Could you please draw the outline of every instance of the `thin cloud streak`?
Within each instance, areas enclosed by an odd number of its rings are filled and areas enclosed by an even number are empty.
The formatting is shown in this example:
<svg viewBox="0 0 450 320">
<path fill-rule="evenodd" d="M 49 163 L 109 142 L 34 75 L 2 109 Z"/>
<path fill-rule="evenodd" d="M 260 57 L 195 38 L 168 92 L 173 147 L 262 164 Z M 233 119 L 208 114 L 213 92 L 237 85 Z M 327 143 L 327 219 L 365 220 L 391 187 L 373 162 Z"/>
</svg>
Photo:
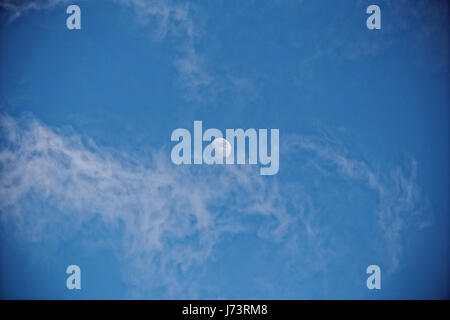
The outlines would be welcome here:
<svg viewBox="0 0 450 320">
<path fill-rule="evenodd" d="M 308 152 L 312 154 L 314 164 L 322 171 L 327 171 L 319 165 L 321 160 L 333 166 L 333 170 L 343 179 L 363 182 L 371 190 L 375 191 L 378 196 L 378 208 L 376 212 L 380 228 L 383 232 L 386 240 L 386 248 L 391 258 L 392 271 L 398 268 L 403 247 L 402 242 L 402 233 L 409 228 L 421 229 L 428 226 L 432 223 L 432 216 L 428 201 L 416 181 L 418 161 L 410 156 L 409 163 L 410 171 L 406 172 L 400 166 L 391 171 L 376 171 L 366 161 L 349 158 L 347 149 L 330 135 L 322 133 L 322 136 L 309 137 L 294 135 L 290 136 L 282 147 L 285 150 L 296 150 L 300 152 Z"/>
<path fill-rule="evenodd" d="M 157 40 L 162 40 L 170 36 L 176 39 L 178 43 L 178 57 L 174 59 L 173 64 L 178 73 L 177 83 L 182 89 L 186 90 L 186 98 L 194 100 L 201 100 L 204 89 L 212 85 L 214 78 L 207 69 L 204 55 L 200 54 L 196 48 L 196 41 L 203 32 L 200 27 L 196 24 L 192 15 L 195 10 L 194 6 L 188 3 L 181 4 L 170 1 L 165 1 L 153 0 L 149 1 L 139 0 L 112 0 L 117 4 L 134 9 L 137 18 L 137 22 L 143 26 L 150 24 L 152 25 L 152 34 Z M 36 12 L 53 9 L 59 5 L 68 4 L 69 0 L 25 1 L 21 3 L 12 0 L 8 0 L 0 3 L 0 7 L 10 13 L 9 17 L 10 23 L 32 12 Z"/>
<path fill-rule="evenodd" d="M 212 257 L 216 246 L 227 233 L 253 232 L 262 239 L 283 244 L 288 255 L 294 257 L 308 248 L 308 257 L 303 258 L 310 269 L 324 268 L 330 262 L 324 242 L 332 226 L 320 218 L 320 208 L 301 181 L 289 184 L 279 184 L 276 177 L 267 178 L 259 175 L 257 168 L 250 166 L 222 166 L 218 167 L 176 166 L 169 161 L 167 150 L 155 151 L 151 158 L 143 158 L 100 147 L 88 138 L 46 126 L 32 116 L 16 119 L 2 115 L 0 125 L 4 141 L 0 150 L 0 207 L 2 227 L 6 230 L 15 230 L 22 239 L 40 242 L 47 237 L 54 239 L 67 237 L 66 230 L 76 233 L 84 224 L 99 218 L 105 227 L 120 230 L 121 248 L 112 248 L 127 261 L 127 267 L 139 272 L 126 272 L 125 279 L 132 284 L 147 281 L 165 286 L 173 296 L 190 291 L 190 284 L 175 280 L 178 276 Z M 282 148 L 282 152 L 307 152 L 311 161 L 319 167 L 323 161 L 333 166 L 320 169 L 352 181 L 361 181 L 378 195 L 379 203 L 374 211 L 385 239 L 385 248 L 390 256 L 392 271 L 398 267 L 402 252 L 402 234 L 406 228 L 425 228 L 431 221 L 427 201 L 416 182 L 417 162 L 412 158 L 409 174 L 398 168 L 384 175 L 370 168 L 368 163 L 348 157 L 344 147 L 328 138 L 317 137 L 289 136 Z M 248 224 L 248 217 L 259 217 L 256 225 Z"/>
<path fill-rule="evenodd" d="M 274 186 L 258 174 L 257 168 L 223 167 L 220 172 L 200 171 L 196 168 L 179 167 L 172 164 L 164 151 L 155 152 L 151 159 L 141 159 L 101 148 L 92 141 L 74 134 L 66 134 L 59 130 L 49 128 L 31 116 L 17 120 L 4 115 L 1 119 L 1 129 L 4 142 L 0 151 L 0 209 L 3 227 L 16 229 L 21 238 L 39 242 L 45 237 L 66 237 L 63 231 L 68 223 L 74 233 L 84 224 L 98 218 L 107 226 L 123 226 L 123 247 L 118 249 L 118 253 L 130 259 L 136 269 L 141 269 L 143 275 L 150 272 L 156 281 L 171 281 L 170 274 L 179 268 L 184 271 L 209 257 L 214 247 L 224 234 L 244 231 L 244 221 L 247 214 L 260 215 L 262 219 L 258 228 L 260 236 L 280 240 L 288 235 L 295 218 L 287 212 L 285 200 Z M 225 213 L 217 208 L 227 208 Z M 53 225 L 61 226 L 51 231 Z"/>
</svg>

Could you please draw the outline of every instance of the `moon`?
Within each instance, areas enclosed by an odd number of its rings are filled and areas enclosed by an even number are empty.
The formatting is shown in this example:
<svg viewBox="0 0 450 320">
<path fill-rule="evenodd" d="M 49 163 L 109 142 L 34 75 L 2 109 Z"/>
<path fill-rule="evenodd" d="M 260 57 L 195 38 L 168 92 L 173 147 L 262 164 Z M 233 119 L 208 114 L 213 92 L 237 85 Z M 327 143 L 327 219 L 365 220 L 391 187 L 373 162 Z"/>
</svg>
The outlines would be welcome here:
<svg viewBox="0 0 450 320">
<path fill-rule="evenodd" d="M 226 139 L 222 138 L 215 138 L 213 142 L 212 141 L 212 145 L 215 151 L 216 156 L 221 157 L 225 157 L 225 158 L 229 157 L 229 156 L 231 152 L 231 145 Z"/>
</svg>

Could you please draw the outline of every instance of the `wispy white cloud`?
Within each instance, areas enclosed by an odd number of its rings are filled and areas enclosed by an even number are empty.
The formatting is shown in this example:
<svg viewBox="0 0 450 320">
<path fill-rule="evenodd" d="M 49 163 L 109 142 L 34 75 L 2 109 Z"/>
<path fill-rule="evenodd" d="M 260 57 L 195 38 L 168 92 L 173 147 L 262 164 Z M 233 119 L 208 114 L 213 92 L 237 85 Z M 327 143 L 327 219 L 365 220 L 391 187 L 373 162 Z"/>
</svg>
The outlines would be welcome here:
<svg viewBox="0 0 450 320">
<path fill-rule="evenodd" d="M 205 55 L 200 53 L 196 48 L 196 44 L 200 36 L 203 32 L 202 28 L 194 18 L 195 6 L 188 3 L 177 3 L 172 1 L 152 0 L 113 0 L 113 2 L 131 9 L 135 12 L 138 23 L 143 26 L 151 25 L 151 34 L 158 40 L 162 40 L 168 37 L 176 38 L 178 55 L 173 62 L 174 66 L 178 72 L 177 84 L 186 91 L 186 98 L 197 100 L 202 100 L 202 94 L 212 83 L 214 78 L 208 69 Z M 0 3 L 0 7 L 10 12 L 9 19 L 13 21 L 20 17 L 25 16 L 30 13 L 53 9 L 59 5 L 67 4 L 69 0 L 25 1 L 6 0 Z"/>
<path fill-rule="evenodd" d="M 157 0 L 111 0 L 116 4 L 134 11 L 137 24 L 144 28 L 148 27 L 149 32 L 156 41 L 172 40 L 174 44 L 175 56 L 173 60 L 173 66 L 177 72 L 177 77 L 174 82 L 182 91 L 187 100 L 199 102 L 209 102 L 219 96 L 232 97 L 233 103 L 243 104 L 249 101 L 254 100 L 258 93 L 253 82 L 246 76 L 229 67 L 225 69 L 205 52 L 198 49 L 200 43 L 207 33 L 202 23 L 205 19 L 205 14 L 195 3 Z M 0 3 L 0 7 L 11 13 L 8 18 L 12 21 L 31 13 L 54 9 L 59 6 L 68 5 L 70 1 L 66 0 L 22 1 L 7 0 Z M 83 1 L 79 4 L 83 10 Z"/>
<path fill-rule="evenodd" d="M 177 49 L 179 53 L 178 57 L 174 61 L 174 65 L 178 72 L 179 76 L 176 82 L 185 90 L 187 98 L 196 100 L 201 99 L 201 94 L 206 88 L 212 84 L 214 78 L 208 69 L 205 55 L 200 53 L 196 47 L 197 43 L 204 32 L 202 28 L 194 17 L 196 10 L 195 6 L 189 3 L 177 3 L 170 1 L 117 0 L 114 1 L 118 3 L 134 9 L 139 22 L 143 25 L 151 24 L 156 27 L 152 33 L 159 39 L 163 39 L 169 36 L 176 38 L 178 42 Z"/>
<path fill-rule="evenodd" d="M 5 0 L 0 3 L 0 8 L 7 10 L 11 13 L 9 17 L 10 21 L 14 21 L 14 20 L 27 14 L 34 11 L 49 10 L 60 4 L 67 3 L 69 0 L 43 0 L 27 1 L 9 0 Z"/>
<path fill-rule="evenodd" d="M 326 267 L 332 256 L 326 244 L 330 233 L 335 227 L 322 217 L 321 206 L 302 181 L 280 183 L 276 177 L 267 178 L 259 175 L 257 168 L 250 166 L 223 166 L 219 167 L 175 166 L 170 162 L 168 150 L 155 151 L 150 158 L 126 154 L 98 146 L 87 137 L 48 127 L 31 116 L 18 119 L 2 116 L 0 126 L 4 139 L 0 152 L 0 208 L 2 227 L 17 231 L 21 238 L 40 242 L 45 237 L 56 239 L 81 230 L 83 226 L 96 220 L 120 234 L 119 248 L 112 248 L 126 261 L 125 266 L 134 270 L 123 274 L 127 281 L 141 288 L 143 282 L 161 285 L 175 296 L 195 297 L 197 293 L 189 282 L 180 281 L 180 275 L 214 256 L 214 249 L 226 234 L 251 231 L 266 241 L 282 244 L 284 253 L 293 264 L 302 252 L 303 269 L 315 270 Z M 431 222 L 428 204 L 416 181 L 417 161 L 412 158 L 408 172 L 398 167 L 389 172 L 377 170 L 367 162 L 350 157 L 344 145 L 330 135 L 323 134 L 315 136 L 296 136 L 285 137 L 281 152 L 287 158 L 291 154 L 306 152 L 310 161 L 330 178 L 333 174 L 351 182 L 350 186 L 361 182 L 377 194 L 379 207 L 372 209 L 384 238 L 383 255 L 388 255 L 392 271 L 399 265 L 402 252 L 404 230 L 424 228 Z M 249 225 L 252 216 L 259 217 L 256 224 Z"/>
<path fill-rule="evenodd" d="M 298 136 L 294 135 L 287 139 L 282 149 L 289 149 L 313 153 L 312 160 L 315 166 L 319 167 L 321 171 L 327 172 L 327 170 L 321 167 L 320 162 L 324 161 L 332 166 L 332 171 L 337 173 L 342 179 L 363 182 L 367 188 L 376 192 L 379 200 L 376 212 L 380 228 L 383 232 L 386 242 L 386 250 L 390 255 L 392 271 L 398 267 L 403 245 L 402 237 L 403 232 L 411 228 L 420 229 L 431 224 L 432 218 L 427 198 L 423 194 L 416 180 L 417 176 L 417 160 L 411 157 L 409 161 L 409 173 L 399 166 L 392 170 L 377 170 L 366 161 L 355 159 L 349 156 L 347 148 L 330 134 L 325 132 L 318 136 L 312 137 Z"/>
<path fill-rule="evenodd" d="M 209 257 L 215 245 L 225 233 L 242 231 L 246 214 L 262 215 L 260 235 L 267 238 L 283 239 L 295 217 L 287 212 L 285 203 L 276 186 L 261 177 L 255 168 L 224 167 L 219 172 L 201 173 L 194 167 L 184 168 L 173 165 L 166 153 L 156 151 L 151 159 L 141 159 L 99 147 L 92 140 L 47 127 L 31 116 L 18 121 L 8 116 L 1 118 L 1 128 L 5 143 L 0 152 L 0 208 L 3 225 L 16 226 L 21 237 L 38 241 L 47 236 L 65 236 L 67 224 L 76 232 L 82 225 L 97 217 L 107 226 L 123 226 L 123 247 L 117 248 L 120 253 L 132 260 L 135 268 L 145 270 L 140 275 L 151 273 L 157 281 L 171 281 L 170 273 L 180 268 L 185 271 L 193 264 L 200 262 Z M 60 226 L 55 230 L 51 230 L 54 225 Z"/>
</svg>

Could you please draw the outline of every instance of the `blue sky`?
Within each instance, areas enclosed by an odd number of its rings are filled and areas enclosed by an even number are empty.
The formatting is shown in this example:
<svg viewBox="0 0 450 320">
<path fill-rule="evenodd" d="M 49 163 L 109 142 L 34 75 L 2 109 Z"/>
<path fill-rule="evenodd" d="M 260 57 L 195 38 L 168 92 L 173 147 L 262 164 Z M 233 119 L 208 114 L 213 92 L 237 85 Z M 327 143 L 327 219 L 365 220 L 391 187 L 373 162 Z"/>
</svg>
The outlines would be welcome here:
<svg viewBox="0 0 450 320">
<path fill-rule="evenodd" d="M 3 298 L 36 299 L 224 298 L 271 299 L 386 299 L 449 298 L 449 184 L 448 159 L 449 84 L 448 1 L 143 1 L 7 1 L 0 4 L 0 111 L 1 115 L 0 172 L 0 293 Z M 260 176 L 258 166 L 176 166 L 170 161 L 171 132 L 179 127 L 193 131 L 193 120 L 202 120 L 204 128 L 276 128 L 280 130 L 280 170 L 275 176 Z M 65 268 L 72 263 L 81 266 L 82 290 L 67 290 Z M 66 29 L 66 7 L 72 3 L 81 6 L 81 30 Z M 373 264 L 380 265 L 382 290 L 366 289 L 366 267 Z M 373 3 L 381 7 L 381 30 L 366 29 L 366 8 Z"/>
</svg>

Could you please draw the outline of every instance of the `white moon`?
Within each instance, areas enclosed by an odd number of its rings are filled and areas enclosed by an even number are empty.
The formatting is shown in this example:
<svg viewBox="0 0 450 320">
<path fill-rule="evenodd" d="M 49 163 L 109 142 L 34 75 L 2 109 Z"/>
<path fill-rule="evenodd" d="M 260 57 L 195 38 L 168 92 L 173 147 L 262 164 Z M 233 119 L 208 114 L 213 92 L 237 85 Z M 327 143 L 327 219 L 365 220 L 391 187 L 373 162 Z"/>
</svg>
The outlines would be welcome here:
<svg viewBox="0 0 450 320">
<path fill-rule="evenodd" d="M 212 143 L 212 145 L 215 151 L 215 154 L 219 157 L 223 157 L 227 158 L 230 155 L 231 151 L 231 145 L 226 139 L 222 138 L 216 138 Z"/>
</svg>

